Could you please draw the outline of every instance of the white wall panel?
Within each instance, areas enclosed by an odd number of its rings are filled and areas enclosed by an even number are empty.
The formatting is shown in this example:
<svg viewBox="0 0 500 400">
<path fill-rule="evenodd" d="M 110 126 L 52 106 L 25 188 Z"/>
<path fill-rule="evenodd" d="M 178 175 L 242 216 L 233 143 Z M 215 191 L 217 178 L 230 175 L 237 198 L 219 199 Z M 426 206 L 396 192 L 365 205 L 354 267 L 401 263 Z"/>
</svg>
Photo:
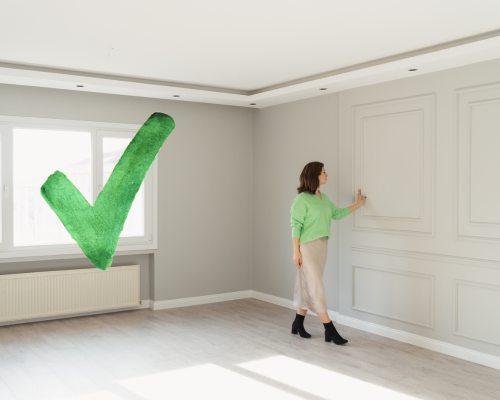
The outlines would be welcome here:
<svg viewBox="0 0 500 400">
<path fill-rule="evenodd" d="M 500 239 L 500 159 L 499 155 L 500 145 L 500 85 L 490 85 L 474 89 L 458 91 L 458 169 L 458 235 L 468 237 L 479 238 Z"/>
<path fill-rule="evenodd" d="M 362 266 L 353 266 L 353 309 L 421 326 L 432 328 L 434 324 L 434 282 L 432 276 L 410 272 Z"/>
<path fill-rule="evenodd" d="M 395 99 L 368 105 L 357 105 L 353 107 L 355 147 L 354 151 L 355 187 L 362 187 L 371 199 L 364 208 L 354 215 L 356 229 L 387 230 L 409 232 L 432 233 L 433 162 L 435 149 L 434 132 L 434 113 L 435 103 L 433 94 L 403 99 Z"/>
<path fill-rule="evenodd" d="M 496 315 L 500 307 L 500 286 L 469 281 L 457 281 L 455 289 L 455 334 L 477 340 L 483 341 L 500 346 L 500 318 Z M 485 315 L 490 312 L 494 312 L 489 318 L 485 318 Z"/>
<path fill-rule="evenodd" d="M 500 357 L 500 319 L 496 317 L 500 303 L 500 59 L 494 62 L 365 87 L 342 92 L 339 96 L 339 204 L 350 201 L 357 188 L 362 188 L 368 196 L 366 206 L 357 211 L 349 221 L 342 222 L 339 238 L 339 301 L 341 314 L 444 341 Z M 429 311 L 431 295 L 433 314 Z"/>
</svg>

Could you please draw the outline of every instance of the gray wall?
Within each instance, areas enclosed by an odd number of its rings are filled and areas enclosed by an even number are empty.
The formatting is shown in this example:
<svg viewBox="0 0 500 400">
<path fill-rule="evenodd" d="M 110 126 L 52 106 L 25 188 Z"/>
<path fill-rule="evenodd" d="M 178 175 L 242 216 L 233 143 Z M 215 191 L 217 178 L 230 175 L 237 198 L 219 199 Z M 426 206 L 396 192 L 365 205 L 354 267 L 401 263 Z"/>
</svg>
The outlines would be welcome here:
<svg viewBox="0 0 500 400">
<path fill-rule="evenodd" d="M 343 220 L 333 224 L 325 280 L 329 308 L 346 316 L 500 356 L 500 320 L 488 312 L 500 308 L 500 198 L 498 150 L 500 146 L 500 59 L 446 71 L 364 87 L 257 111 L 255 116 L 254 149 L 255 156 L 254 175 L 255 256 L 253 289 L 291 300 L 294 274 L 291 258 L 292 248 L 288 223 L 290 205 L 302 166 L 311 159 L 324 161 L 331 178 L 325 190 L 341 207 L 351 203 L 357 186 L 367 190 L 367 206 Z"/>
<path fill-rule="evenodd" d="M 310 161 L 322 161 L 329 176 L 327 183 L 323 189 L 337 206 L 348 206 L 347 202 L 337 203 L 338 169 L 338 95 L 332 94 L 255 111 L 254 130 L 254 254 L 253 289 L 276 296 L 290 299 L 292 295 L 296 270 L 292 258 L 292 245 L 290 225 L 290 205 L 296 195 L 300 172 L 305 164 Z M 338 299 L 338 250 L 338 229 L 334 221 L 329 246 L 325 278 L 328 306 L 332 309 L 337 309 Z"/>
<path fill-rule="evenodd" d="M 160 111 L 172 115 L 176 122 L 176 128 L 160 152 L 159 159 L 159 214 L 159 250 L 153 255 L 115 256 L 113 265 L 136 263 L 141 264 L 141 299 L 162 300 L 250 289 L 252 251 L 251 232 L 252 202 L 252 110 L 234 107 L 57 90 L 5 85 L 0 85 L 0 115 L 36 117 L 140 124 L 153 112 Z M 89 265 L 88 261 L 84 258 L 62 260 L 0 264 L 0 273 L 37 271 Z"/>
</svg>

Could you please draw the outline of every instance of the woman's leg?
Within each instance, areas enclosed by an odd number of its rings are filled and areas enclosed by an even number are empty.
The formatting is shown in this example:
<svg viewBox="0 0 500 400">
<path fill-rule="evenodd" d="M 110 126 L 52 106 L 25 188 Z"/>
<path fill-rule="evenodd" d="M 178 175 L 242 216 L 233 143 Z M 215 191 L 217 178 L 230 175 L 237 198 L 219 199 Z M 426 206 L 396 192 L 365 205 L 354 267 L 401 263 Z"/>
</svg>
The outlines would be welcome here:
<svg viewBox="0 0 500 400">
<path fill-rule="evenodd" d="M 320 239 L 307 243 L 301 246 L 302 260 L 302 266 L 297 272 L 294 297 L 294 305 L 299 309 L 309 309 L 313 311 L 317 314 L 327 312 L 327 308 L 325 296 L 325 290 L 323 280 L 323 271 L 324 271 L 327 253 L 327 239 Z"/>
<path fill-rule="evenodd" d="M 327 323 L 331 322 L 331 321 L 329 317 L 328 313 L 318 313 L 318 316 L 322 323 Z"/>
<path fill-rule="evenodd" d="M 329 342 L 333 341 L 335 344 L 340 345 L 346 344 L 349 341 L 340 336 L 332 322 L 331 321 L 327 323 L 323 323 L 325 330 L 325 342 Z"/>
<path fill-rule="evenodd" d="M 318 313 L 319 318 L 323 324 L 325 329 L 325 342 L 329 342 L 333 341 L 335 344 L 342 345 L 348 343 L 348 340 L 344 339 L 337 331 L 333 323 L 329 317 L 328 313 Z"/>
<path fill-rule="evenodd" d="M 297 306 L 296 314 L 295 319 L 292 324 L 292 328 L 291 330 L 292 334 L 298 334 L 302 337 L 306 338 L 310 338 L 312 336 L 304 329 L 304 320 L 307 313 L 307 308 L 303 308 L 307 305 L 304 300 L 302 292 L 300 288 L 301 284 L 300 272 L 298 269 L 297 271 L 294 294 L 294 305 Z"/>
<path fill-rule="evenodd" d="M 298 333 L 301 337 L 307 338 L 309 338 L 312 336 L 305 330 L 304 325 L 304 319 L 307 312 L 307 310 L 302 308 L 299 308 L 296 313 L 295 319 L 292 324 L 291 334 L 296 334 Z"/>
</svg>

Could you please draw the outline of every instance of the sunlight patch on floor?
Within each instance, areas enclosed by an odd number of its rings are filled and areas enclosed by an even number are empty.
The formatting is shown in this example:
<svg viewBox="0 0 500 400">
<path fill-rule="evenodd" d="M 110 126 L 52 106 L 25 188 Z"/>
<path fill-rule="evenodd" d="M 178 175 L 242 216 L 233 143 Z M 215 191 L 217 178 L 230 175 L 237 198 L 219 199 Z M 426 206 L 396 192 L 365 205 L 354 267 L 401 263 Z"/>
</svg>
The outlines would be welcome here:
<svg viewBox="0 0 500 400">
<path fill-rule="evenodd" d="M 238 364 L 238 366 L 246 370 L 281 383 L 304 392 L 326 399 L 333 399 L 338 400 L 345 399 L 418 400 L 418 398 L 408 395 L 374 384 L 361 380 L 311 364 L 288 357 L 280 355 L 254 361 Z"/>
<path fill-rule="evenodd" d="M 197 366 L 169 371 L 126 380 L 119 382 L 123 387 L 147 400 L 184 399 L 205 399 L 210 398 L 240 400 L 272 399 L 277 400 L 297 400 L 303 398 L 247 377 L 213 364 L 205 364 Z"/>
</svg>

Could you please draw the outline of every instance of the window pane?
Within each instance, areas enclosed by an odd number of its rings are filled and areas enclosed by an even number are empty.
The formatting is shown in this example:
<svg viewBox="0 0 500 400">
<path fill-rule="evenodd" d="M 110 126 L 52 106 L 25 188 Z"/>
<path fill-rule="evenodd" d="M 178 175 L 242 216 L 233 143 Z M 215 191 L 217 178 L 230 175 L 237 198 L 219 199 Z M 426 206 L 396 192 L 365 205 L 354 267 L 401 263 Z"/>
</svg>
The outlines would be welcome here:
<svg viewBox="0 0 500 400">
<path fill-rule="evenodd" d="M 129 213 L 122 232 L 120 236 L 123 237 L 144 236 L 144 223 L 145 219 L 144 212 L 144 181 L 137 193 Z M 106 182 L 115 166 L 119 160 L 132 138 L 105 137 L 103 140 L 103 182 Z"/>
<path fill-rule="evenodd" d="M 91 137 L 90 132 L 32 129 L 13 129 L 13 171 L 14 231 L 14 246 L 22 246 L 75 243 L 59 219 L 40 194 L 40 189 L 47 177 L 57 170 L 63 172 L 73 183 L 91 204 Z"/>
</svg>

